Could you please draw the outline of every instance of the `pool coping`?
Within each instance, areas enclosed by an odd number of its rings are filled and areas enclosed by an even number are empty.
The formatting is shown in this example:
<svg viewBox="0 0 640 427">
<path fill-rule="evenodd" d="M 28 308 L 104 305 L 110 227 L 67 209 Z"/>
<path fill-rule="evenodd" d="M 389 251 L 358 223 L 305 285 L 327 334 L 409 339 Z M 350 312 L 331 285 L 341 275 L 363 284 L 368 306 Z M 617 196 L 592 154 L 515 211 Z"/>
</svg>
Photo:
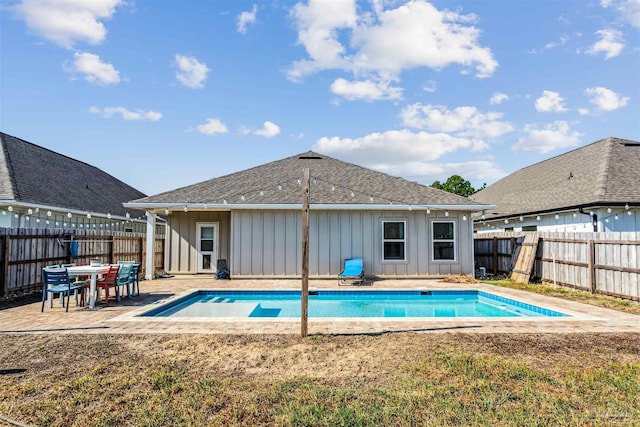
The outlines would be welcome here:
<svg viewBox="0 0 640 427">
<path fill-rule="evenodd" d="M 501 288 L 485 284 L 476 284 L 481 286 L 470 288 L 449 288 L 445 291 L 463 291 L 478 290 L 496 296 L 506 298 L 524 304 L 530 305 L 564 314 L 565 316 L 480 317 L 309 317 L 308 322 L 313 323 L 329 322 L 334 323 L 361 322 L 365 323 L 404 322 L 422 322 L 427 323 L 446 322 L 516 322 L 530 322 L 604 320 L 604 318 L 569 309 L 565 307 L 557 307 L 552 302 L 522 301 L 523 295 L 516 296 L 500 292 Z M 152 304 L 127 312 L 107 320 L 107 322 L 142 322 L 161 323 L 166 322 L 189 323 L 256 323 L 279 324 L 300 323 L 300 317 L 289 317 L 277 318 L 259 317 L 255 318 L 245 317 L 164 317 L 144 316 L 144 314 L 152 311 L 161 306 L 170 304 L 180 299 L 188 297 L 201 291 L 240 292 L 263 291 L 290 291 L 299 292 L 300 288 L 268 289 L 222 288 L 210 288 L 204 289 L 200 287 L 189 289 L 165 299 L 158 300 Z M 442 289 L 423 287 L 401 289 L 385 288 L 367 289 L 360 289 L 356 292 L 387 292 L 410 291 L 442 291 Z M 348 289 L 337 290 L 313 288 L 309 291 L 354 292 Z M 492 289 L 481 289 L 486 286 Z"/>
</svg>

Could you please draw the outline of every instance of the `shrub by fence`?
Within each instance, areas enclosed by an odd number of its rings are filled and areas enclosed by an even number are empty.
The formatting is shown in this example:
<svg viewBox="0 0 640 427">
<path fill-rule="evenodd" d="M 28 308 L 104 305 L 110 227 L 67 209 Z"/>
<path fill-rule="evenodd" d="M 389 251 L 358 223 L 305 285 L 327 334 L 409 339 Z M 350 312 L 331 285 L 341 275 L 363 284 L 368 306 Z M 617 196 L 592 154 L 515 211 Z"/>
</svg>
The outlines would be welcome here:
<svg viewBox="0 0 640 427">
<path fill-rule="evenodd" d="M 76 262 L 89 264 L 90 259 L 99 259 L 104 263 L 114 263 L 120 260 L 142 262 L 141 278 L 145 276 L 146 235 L 141 233 L 83 230 L 32 228 L 0 228 L 0 296 L 39 288 L 42 283 L 42 268 L 48 265 Z M 155 269 L 164 269 L 164 253 L 165 247 L 164 236 L 156 236 L 155 245 Z M 73 259 L 71 249 L 71 240 L 78 242 L 77 258 Z"/>
<path fill-rule="evenodd" d="M 562 286 L 640 301 L 640 233 L 635 232 L 577 233 L 561 233 L 539 232 L 539 240 L 532 277 Z M 474 241 L 476 260 L 479 266 L 486 267 L 487 271 L 496 274 L 506 274 L 511 273 L 524 233 L 492 233 L 476 235 Z"/>
</svg>

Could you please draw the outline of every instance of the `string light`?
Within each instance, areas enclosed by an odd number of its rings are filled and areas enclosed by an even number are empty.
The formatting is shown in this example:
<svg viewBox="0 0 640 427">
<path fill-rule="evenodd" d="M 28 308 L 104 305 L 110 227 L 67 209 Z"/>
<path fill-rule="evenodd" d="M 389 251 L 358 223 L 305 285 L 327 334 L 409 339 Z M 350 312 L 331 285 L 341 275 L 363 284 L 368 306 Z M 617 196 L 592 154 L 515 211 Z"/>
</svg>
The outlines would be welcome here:
<svg viewBox="0 0 640 427">
<path fill-rule="evenodd" d="M 188 212 L 188 207 L 185 205 L 183 209 L 185 213 Z M 129 218 L 128 215 L 127 218 Z"/>
<path fill-rule="evenodd" d="M 465 215 L 463 215 L 462 219 L 464 220 L 462 221 L 467 221 L 467 216 Z"/>
<path fill-rule="evenodd" d="M 125 216 L 128 220 L 130 217 L 130 213 L 128 212 L 126 212 Z M 185 207 L 185 213 L 186 211 L 186 205 Z"/>
<path fill-rule="evenodd" d="M 537 215 L 536 217 L 536 221 L 540 221 L 541 219 L 540 215 Z"/>
<path fill-rule="evenodd" d="M 33 209 L 29 208 L 27 212 L 29 216 L 30 215 L 33 214 Z"/>
<path fill-rule="evenodd" d="M 169 209 L 167 207 L 165 210 L 165 215 L 169 215 L 170 213 Z"/>
<path fill-rule="evenodd" d="M 445 211 L 445 217 L 449 217 L 449 212 L 447 211 Z"/>
<path fill-rule="evenodd" d="M 282 185 L 279 184 L 278 186 L 278 190 L 281 191 L 282 191 L 283 187 L 282 189 Z"/>
<path fill-rule="evenodd" d="M 431 213 L 431 211 L 429 207 L 427 207 L 426 213 L 429 214 Z"/>
<path fill-rule="evenodd" d="M 13 206 L 9 205 L 11 206 L 8 206 L 7 210 L 10 212 L 14 211 L 13 210 Z"/>
<path fill-rule="evenodd" d="M 86 215 L 88 219 L 91 219 L 91 213 L 87 213 L 87 215 Z"/>
<path fill-rule="evenodd" d="M 46 214 L 48 216 L 46 217 L 51 217 L 52 215 L 52 213 L 49 209 Z"/>
<path fill-rule="evenodd" d="M 68 212 L 67 214 L 67 218 L 70 218 L 68 219 L 72 218 L 72 216 L 71 212 Z"/>
<path fill-rule="evenodd" d="M 504 222 L 505 224 L 509 224 L 509 219 L 505 219 Z"/>
<path fill-rule="evenodd" d="M 522 216 L 520 216 L 519 219 L 522 223 L 524 221 L 524 217 Z"/>
<path fill-rule="evenodd" d="M 263 197 L 264 196 L 264 192 L 262 191 L 260 191 L 259 194 L 260 197 Z"/>
<path fill-rule="evenodd" d="M 334 192 L 336 188 L 334 184 L 333 186 L 332 184 L 331 191 Z"/>
<path fill-rule="evenodd" d="M 107 219 L 109 219 L 110 220 L 112 216 L 111 213 L 108 213 L 107 215 Z"/>
<path fill-rule="evenodd" d="M 624 207 L 626 211 L 627 209 L 627 212 L 630 208 L 629 204 L 627 202 Z"/>
<path fill-rule="evenodd" d="M 609 207 L 608 209 L 607 207 L 607 213 L 609 213 L 609 215 L 612 211 L 613 210 Z"/>
</svg>

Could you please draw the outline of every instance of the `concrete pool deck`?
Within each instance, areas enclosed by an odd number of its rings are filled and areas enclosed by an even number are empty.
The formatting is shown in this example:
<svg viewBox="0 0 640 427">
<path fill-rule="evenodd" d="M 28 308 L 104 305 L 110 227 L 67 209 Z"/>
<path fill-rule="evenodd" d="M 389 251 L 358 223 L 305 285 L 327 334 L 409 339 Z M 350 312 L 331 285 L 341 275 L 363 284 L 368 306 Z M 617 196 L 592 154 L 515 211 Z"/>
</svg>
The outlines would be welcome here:
<svg viewBox="0 0 640 427">
<path fill-rule="evenodd" d="M 0 333 L 7 334 L 47 333 L 116 334 L 195 333 L 210 334 L 300 334 L 300 319 L 259 319 L 233 318 L 219 319 L 141 318 L 136 315 L 192 290 L 201 289 L 300 289 L 300 280 L 259 279 L 247 280 L 216 280 L 208 276 L 178 276 L 173 278 L 139 282 L 141 295 L 106 307 L 102 303 L 92 310 L 75 307 L 73 299 L 68 313 L 55 299 L 53 308 L 47 308 L 41 314 L 39 302 L 0 310 Z M 419 289 L 477 289 L 568 314 L 572 317 L 514 318 L 489 318 L 315 319 L 309 319 L 308 334 L 361 334 L 410 331 L 419 332 L 508 333 L 640 332 L 640 316 L 532 293 L 485 284 L 444 283 L 437 280 L 419 279 L 388 279 L 374 281 L 364 286 L 338 286 L 335 279 L 309 280 L 309 288 L 326 289 L 353 289 L 357 290 L 380 289 L 414 290 Z"/>
</svg>

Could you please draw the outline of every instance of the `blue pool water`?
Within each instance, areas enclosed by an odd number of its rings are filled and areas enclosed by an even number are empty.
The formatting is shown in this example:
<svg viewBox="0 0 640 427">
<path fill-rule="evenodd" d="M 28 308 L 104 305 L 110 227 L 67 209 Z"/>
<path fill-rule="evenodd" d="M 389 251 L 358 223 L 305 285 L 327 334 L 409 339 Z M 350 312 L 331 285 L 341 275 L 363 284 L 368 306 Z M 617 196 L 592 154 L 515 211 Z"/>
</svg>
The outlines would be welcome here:
<svg viewBox="0 0 640 427">
<path fill-rule="evenodd" d="M 311 291 L 309 297 L 309 318 L 362 318 L 373 317 L 382 318 L 431 317 L 562 317 L 567 315 L 561 313 L 477 290 L 435 290 L 431 291 Z M 300 317 L 301 313 L 300 291 L 211 291 L 201 290 L 146 312 L 141 316 L 166 317 L 238 317 L 261 318 L 289 318 Z"/>
</svg>

